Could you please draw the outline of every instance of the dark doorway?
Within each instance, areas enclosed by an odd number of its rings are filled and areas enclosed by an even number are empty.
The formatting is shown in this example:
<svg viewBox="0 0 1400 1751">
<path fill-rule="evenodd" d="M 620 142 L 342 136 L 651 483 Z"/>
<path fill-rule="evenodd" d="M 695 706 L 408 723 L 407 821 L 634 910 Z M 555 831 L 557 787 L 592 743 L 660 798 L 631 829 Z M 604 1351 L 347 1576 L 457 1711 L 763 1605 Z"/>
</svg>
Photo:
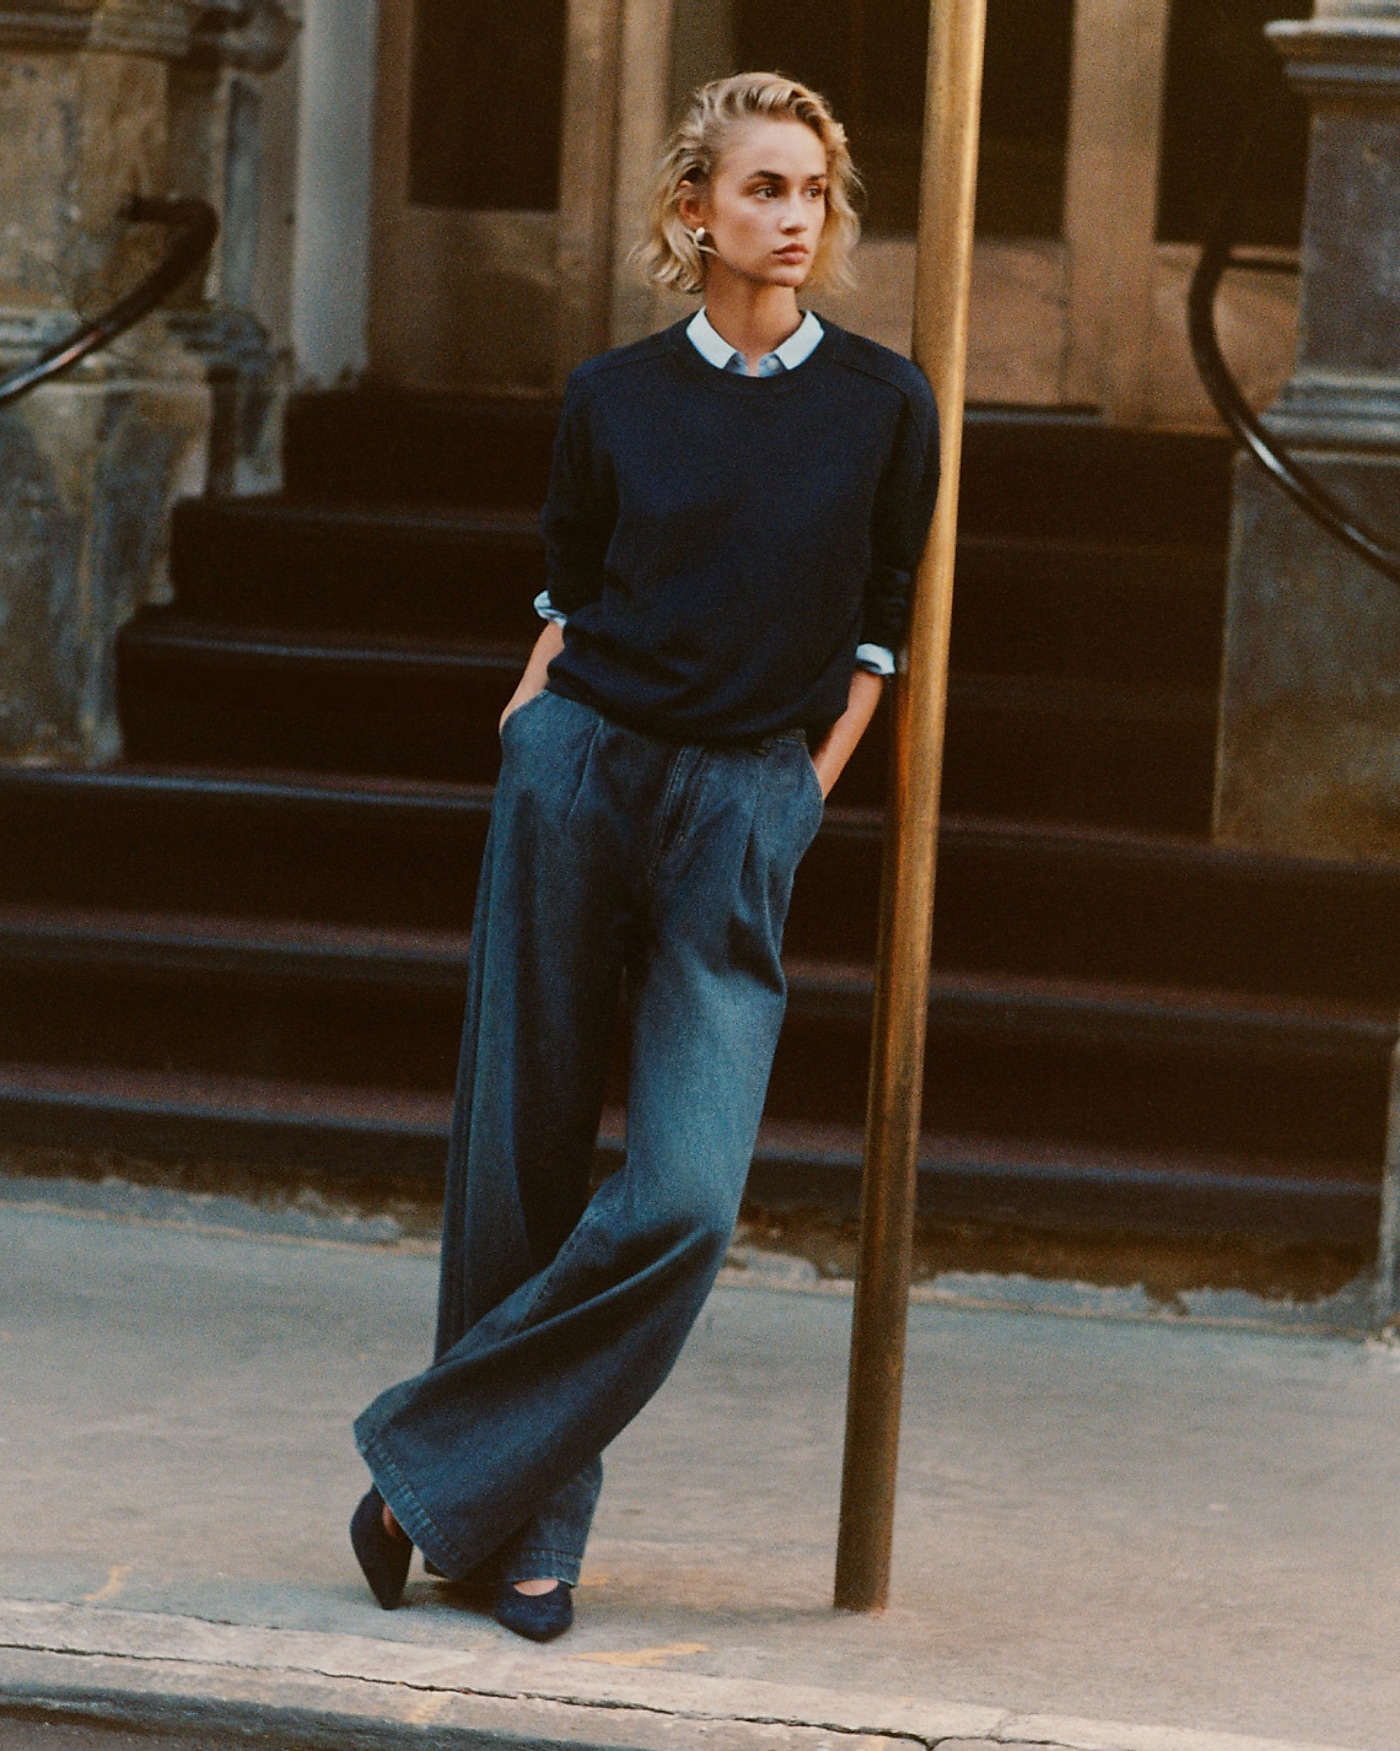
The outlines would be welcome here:
<svg viewBox="0 0 1400 1751">
<path fill-rule="evenodd" d="M 558 207 L 566 0 L 415 0 L 407 195 L 412 205 L 478 211 L 551 211 Z"/>
<path fill-rule="evenodd" d="M 916 226 L 928 24 L 928 0 L 737 0 L 734 50 L 739 66 L 776 68 L 810 83 L 829 97 L 850 132 L 853 152 L 867 184 L 867 226 L 874 231 L 909 232 Z M 1057 237 L 1062 231 L 1072 36 L 1072 0 L 989 0 L 977 223 L 980 235 Z"/>
<path fill-rule="evenodd" d="M 1239 143 L 1254 114 L 1284 83 L 1283 61 L 1264 36 L 1264 25 L 1274 18 L 1311 16 L 1311 0 L 1174 0 L 1168 45 L 1156 236 L 1163 242 L 1200 242 L 1211 221 Z M 1300 239 L 1307 147 L 1305 109 L 1299 101 L 1289 132 L 1270 163 L 1260 166 L 1258 180 L 1244 210 L 1238 241 L 1243 243 L 1295 247 Z"/>
</svg>

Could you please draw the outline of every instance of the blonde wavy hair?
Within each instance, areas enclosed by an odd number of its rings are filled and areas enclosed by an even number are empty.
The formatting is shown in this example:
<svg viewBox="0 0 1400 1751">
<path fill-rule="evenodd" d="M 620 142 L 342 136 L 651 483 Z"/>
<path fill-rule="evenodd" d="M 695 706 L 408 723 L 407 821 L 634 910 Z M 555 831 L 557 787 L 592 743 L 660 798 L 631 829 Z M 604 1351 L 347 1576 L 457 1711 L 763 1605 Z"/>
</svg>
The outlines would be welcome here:
<svg viewBox="0 0 1400 1751">
<path fill-rule="evenodd" d="M 850 157 L 846 134 L 822 96 L 799 82 L 776 73 L 750 72 L 712 81 L 696 90 L 662 157 L 644 237 L 631 257 L 655 283 L 687 294 L 703 292 L 705 272 L 703 255 L 678 210 L 684 193 L 703 188 L 712 178 L 726 144 L 736 128 L 751 120 L 795 120 L 809 127 L 823 143 L 827 161 L 826 220 L 807 284 L 847 287 L 855 284 L 850 262 L 861 228 L 853 201 L 861 182 Z"/>
</svg>

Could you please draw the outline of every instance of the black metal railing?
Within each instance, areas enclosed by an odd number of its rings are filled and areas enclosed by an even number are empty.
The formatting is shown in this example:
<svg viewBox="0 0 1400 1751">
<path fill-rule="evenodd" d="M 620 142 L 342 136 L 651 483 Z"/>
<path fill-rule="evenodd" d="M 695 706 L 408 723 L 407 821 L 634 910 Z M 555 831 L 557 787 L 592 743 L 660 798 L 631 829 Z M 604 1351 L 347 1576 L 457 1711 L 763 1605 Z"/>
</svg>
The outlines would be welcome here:
<svg viewBox="0 0 1400 1751">
<path fill-rule="evenodd" d="M 1218 213 L 1203 248 L 1188 294 L 1189 336 L 1198 373 L 1220 416 L 1253 458 L 1307 516 L 1392 581 L 1400 584 L 1400 551 L 1363 523 L 1306 469 L 1275 435 L 1269 432 L 1249 404 L 1224 359 L 1215 324 L 1215 302 L 1224 273 L 1232 267 L 1263 271 L 1296 271 L 1292 263 L 1237 250 L 1234 241 L 1255 162 L 1275 136 L 1295 99 L 1287 89 L 1263 108 L 1235 158 Z"/>
<path fill-rule="evenodd" d="M 112 305 L 105 313 L 79 327 L 72 335 L 43 352 L 37 359 L 0 377 L 0 406 L 10 403 L 64 373 L 135 325 L 190 276 L 207 259 L 219 230 L 219 220 L 212 206 L 200 199 L 132 197 L 119 216 L 134 224 L 154 224 L 178 229 L 159 264 L 135 288 Z"/>
</svg>

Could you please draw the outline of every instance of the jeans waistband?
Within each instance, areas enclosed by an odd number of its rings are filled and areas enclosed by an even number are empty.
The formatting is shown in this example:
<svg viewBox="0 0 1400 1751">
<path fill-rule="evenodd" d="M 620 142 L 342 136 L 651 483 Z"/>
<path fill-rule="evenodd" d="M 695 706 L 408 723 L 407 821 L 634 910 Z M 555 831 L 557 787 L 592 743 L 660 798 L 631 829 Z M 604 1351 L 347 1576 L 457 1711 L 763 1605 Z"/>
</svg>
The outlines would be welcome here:
<svg viewBox="0 0 1400 1751">
<path fill-rule="evenodd" d="M 692 746 L 746 750 L 763 754 L 784 743 L 795 743 L 805 747 L 810 744 L 806 728 L 799 726 L 746 741 L 703 743 L 693 743 L 680 739 L 672 739 L 649 729 L 625 722 L 602 711 L 599 707 L 547 683 L 545 690 L 591 713 L 613 727 L 641 737 L 675 747 Z"/>
</svg>

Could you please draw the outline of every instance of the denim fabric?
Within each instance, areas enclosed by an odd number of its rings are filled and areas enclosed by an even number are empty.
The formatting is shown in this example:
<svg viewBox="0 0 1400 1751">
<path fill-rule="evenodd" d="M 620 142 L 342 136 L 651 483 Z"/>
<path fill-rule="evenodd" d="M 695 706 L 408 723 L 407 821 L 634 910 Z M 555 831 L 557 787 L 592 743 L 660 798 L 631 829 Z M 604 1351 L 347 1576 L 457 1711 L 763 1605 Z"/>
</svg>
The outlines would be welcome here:
<svg viewBox="0 0 1400 1751">
<path fill-rule="evenodd" d="M 667 744 L 619 726 L 582 704 L 547 691 L 521 706 L 504 725 L 502 768 L 480 880 L 446 1197 L 436 1360 L 424 1373 L 385 1392 L 356 1421 L 356 1439 L 383 1495 L 414 1542 L 444 1574 L 462 1579 L 486 1562 L 508 1580 L 544 1574 L 575 1582 L 601 1478 L 600 1454 L 663 1383 L 712 1284 L 737 1218 L 785 1003 L 780 942 L 795 869 L 822 818 L 821 788 L 801 737 L 775 737 L 749 748 Z M 625 1164 L 589 1195 L 589 1181 L 616 1015 L 625 990 L 630 1046 Z"/>
<path fill-rule="evenodd" d="M 552 1577 L 576 1586 L 586 1542 L 603 1480 L 602 1460 L 596 1457 L 551 1495 L 507 1541 L 472 1571 L 472 1578 L 493 1583 Z"/>
</svg>

